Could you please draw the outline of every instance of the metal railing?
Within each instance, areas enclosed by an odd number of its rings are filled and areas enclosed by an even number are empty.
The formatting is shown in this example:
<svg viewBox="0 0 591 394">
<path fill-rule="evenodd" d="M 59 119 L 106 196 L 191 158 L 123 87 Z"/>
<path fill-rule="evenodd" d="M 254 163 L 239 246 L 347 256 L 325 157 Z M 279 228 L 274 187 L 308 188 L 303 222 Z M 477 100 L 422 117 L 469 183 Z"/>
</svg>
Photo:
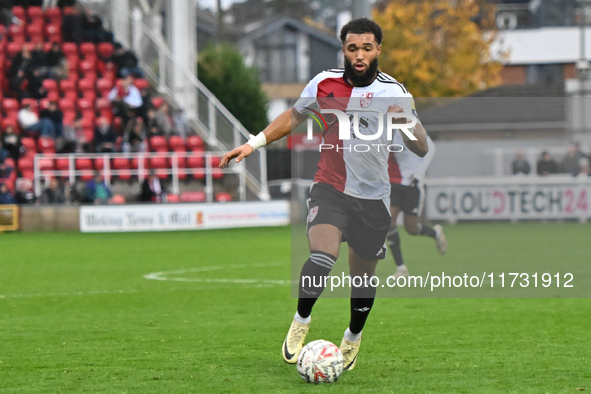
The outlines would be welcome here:
<svg viewBox="0 0 591 394">
<path fill-rule="evenodd" d="M 217 163 L 221 155 L 217 152 L 147 152 L 145 153 L 108 153 L 86 154 L 37 154 L 34 158 L 34 184 L 36 197 L 40 197 L 43 191 L 43 187 L 52 177 L 67 177 L 72 185 L 79 177 L 91 178 L 95 170 L 99 171 L 107 184 L 111 185 L 114 177 L 136 177 L 140 183 L 152 170 L 158 175 L 170 177 L 172 194 L 180 194 L 180 183 L 183 178 L 191 177 L 205 180 L 205 191 L 208 202 L 214 202 L 213 187 L 214 179 L 224 174 L 234 174 L 238 176 L 239 182 L 238 191 L 240 201 L 246 201 L 246 174 L 245 167 L 242 163 L 223 169 L 217 168 Z M 123 159 L 126 168 L 118 168 L 117 159 Z M 90 163 L 83 161 L 79 159 L 89 159 Z M 97 165 L 101 159 L 102 165 Z M 67 166 L 63 165 L 67 159 Z M 158 163 L 153 159 L 158 159 Z"/>
</svg>

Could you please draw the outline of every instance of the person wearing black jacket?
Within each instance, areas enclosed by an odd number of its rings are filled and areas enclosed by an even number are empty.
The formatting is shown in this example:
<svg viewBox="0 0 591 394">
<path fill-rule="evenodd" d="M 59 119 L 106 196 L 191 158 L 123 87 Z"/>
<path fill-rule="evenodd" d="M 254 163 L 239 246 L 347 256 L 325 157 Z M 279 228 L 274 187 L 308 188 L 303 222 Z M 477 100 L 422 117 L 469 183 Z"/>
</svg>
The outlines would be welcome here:
<svg viewBox="0 0 591 394">
<path fill-rule="evenodd" d="M 125 50 L 118 42 L 114 46 L 115 51 L 110 60 L 117 68 L 117 78 L 125 78 L 131 74 L 132 75 L 137 78 L 143 78 L 143 73 L 138 66 L 138 60 L 134 53 L 130 51 Z"/>
<path fill-rule="evenodd" d="M 15 164 L 15 168 L 18 168 L 18 162 L 20 154 L 20 150 L 22 146 L 20 136 L 15 134 L 13 125 L 7 125 L 5 131 L 1 136 L 1 142 L 2 148 L 8 152 L 10 157 L 14 160 Z"/>
<path fill-rule="evenodd" d="M 61 138 L 63 135 L 63 112 L 59 108 L 58 103 L 54 101 L 51 101 L 48 106 L 48 108 L 41 111 L 40 114 L 40 118 L 47 118 L 52 121 L 55 127 L 56 133 L 56 138 Z"/>
<path fill-rule="evenodd" d="M 96 153 L 103 153 L 105 152 L 110 153 L 115 152 L 115 146 L 117 139 L 117 133 L 113 126 L 112 126 L 104 116 L 99 119 L 99 123 L 95 129 L 94 136 L 92 144 Z"/>
<path fill-rule="evenodd" d="M 155 174 L 152 169 L 149 173 L 148 177 L 144 179 L 142 186 L 142 190 L 140 195 L 139 200 L 143 202 L 153 202 L 160 203 L 162 202 L 162 198 L 165 192 L 164 188 L 163 188 L 159 179 Z"/>
</svg>

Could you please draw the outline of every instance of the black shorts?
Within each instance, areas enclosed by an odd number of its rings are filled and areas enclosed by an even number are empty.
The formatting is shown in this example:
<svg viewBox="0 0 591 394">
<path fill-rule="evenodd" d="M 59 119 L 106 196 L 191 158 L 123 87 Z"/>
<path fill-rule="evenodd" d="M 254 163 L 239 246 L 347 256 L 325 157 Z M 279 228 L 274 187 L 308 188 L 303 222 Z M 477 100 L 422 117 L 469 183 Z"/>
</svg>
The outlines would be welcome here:
<svg viewBox="0 0 591 394">
<path fill-rule="evenodd" d="M 419 216 L 421 212 L 424 194 L 420 188 L 415 185 L 411 186 L 407 186 L 395 183 L 391 183 L 390 206 L 397 207 L 407 215 L 414 216 Z"/>
<path fill-rule="evenodd" d="M 328 184 L 318 183 L 312 186 L 308 203 L 308 215 L 307 222 L 308 230 L 312 227 L 319 224 L 331 224 L 338 228 L 343 234 L 342 242 L 346 242 L 361 258 L 371 261 L 385 258 L 387 249 L 385 243 L 391 219 L 389 212 L 382 200 L 371 200 L 355 198 L 338 191 Z"/>
</svg>

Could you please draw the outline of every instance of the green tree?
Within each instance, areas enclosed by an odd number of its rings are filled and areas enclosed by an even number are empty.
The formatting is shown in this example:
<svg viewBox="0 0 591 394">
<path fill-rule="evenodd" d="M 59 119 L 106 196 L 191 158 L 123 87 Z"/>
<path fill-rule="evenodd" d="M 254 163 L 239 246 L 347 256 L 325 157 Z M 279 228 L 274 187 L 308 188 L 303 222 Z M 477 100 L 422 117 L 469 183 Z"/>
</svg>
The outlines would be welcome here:
<svg viewBox="0 0 591 394">
<path fill-rule="evenodd" d="M 249 67 L 244 64 L 242 54 L 231 44 L 224 43 L 217 45 L 210 45 L 200 52 L 198 60 L 198 78 L 244 126 L 251 134 L 257 134 L 268 124 L 267 115 L 267 108 L 268 100 L 262 89 L 258 72 L 255 67 Z"/>
<path fill-rule="evenodd" d="M 492 30 L 494 14 L 484 0 L 391 0 L 383 10 L 374 14 L 375 21 L 381 25 L 384 33 L 382 53 L 380 57 L 380 68 L 405 84 L 415 96 L 430 97 L 463 96 L 495 85 L 500 82 L 501 63 L 490 61 L 489 49 L 495 35 Z"/>
</svg>

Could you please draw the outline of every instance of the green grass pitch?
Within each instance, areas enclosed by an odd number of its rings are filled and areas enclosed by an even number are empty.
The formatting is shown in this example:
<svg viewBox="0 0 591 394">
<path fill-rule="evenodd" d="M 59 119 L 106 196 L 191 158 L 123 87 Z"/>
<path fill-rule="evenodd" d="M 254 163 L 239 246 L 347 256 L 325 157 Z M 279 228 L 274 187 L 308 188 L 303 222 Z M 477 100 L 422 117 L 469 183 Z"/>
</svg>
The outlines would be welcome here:
<svg viewBox="0 0 591 394">
<path fill-rule="evenodd" d="M 377 299 L 368 321 L 356 369 L 345 373 L 336 384 L 316 386 L 304 384 L 293 365 L 284 364 L 279 350 L 296 308 L 289 285 L 291 245 L 290 228 L 274 228 L 164 233 L 106 234 L 54 233 L 0 234 L 0 393 L 300 393 L 305 392 L 326 393 L 572 393 L 591 388 L 591 300 L 584 298 L 551 299 L 483 298 L 403 298 Z M 493 267 L 510 259 L 559 265 L 568 260 L 589 266 L 591 227 L 586 224 L 466 224 L 445 227 L 450 246 L 447 256 L 438 256 L 432 241 L 402 234 L 404 254 L 411 271 L 467 265 L 477 258 L 481 267 Z M 349 319 L 348 299 L 320 299 L 315 309 L 308 341 L 322 338 L 339 344 Z M 394 270 L 390 256 L 380 265 L 380 271 Z M 146 274 L 173 270 L 153 277 L 168 280 L 146 280 Z"/>
</svg>

